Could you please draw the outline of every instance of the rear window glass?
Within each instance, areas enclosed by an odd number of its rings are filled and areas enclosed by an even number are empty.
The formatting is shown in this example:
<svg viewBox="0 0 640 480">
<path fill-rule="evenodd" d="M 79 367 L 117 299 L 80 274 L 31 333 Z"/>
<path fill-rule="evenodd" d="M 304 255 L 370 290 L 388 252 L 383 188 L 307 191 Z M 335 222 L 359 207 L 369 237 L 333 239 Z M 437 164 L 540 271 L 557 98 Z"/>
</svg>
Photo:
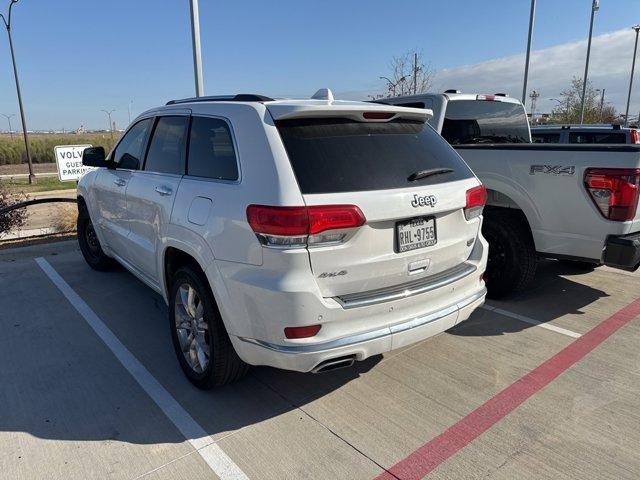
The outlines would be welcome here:
<svg viewBox="0 0 640 480">
<path fill-rule="evenodd" d="M 560 133 L 532 133 L 532 141 L 535 143 L 560 143 Z"/>
<path fill-rule="evenodd" d="M 451 145 L 486 143 L 530 143 L 528 123 L 524 110 L 521 104 L 497 101 L 459 100 L 454 100 L 447 103 L 442 131 L 442 135 Z"/>
<path fill-rule="evenodd" d="M 569 140 L 570 143 L 588 144 L 619 144 L 626 143 L 626 136 L 624 133 L 592 132 L 584 132 L 580 133 L 576 132 L 574 133 L 570 133 Z"/>
<path fill-rule="evenodd" d="M 230 130 L 226 122 L 221 119 L 202 117 L 193 117 L 191 127 L 188 162 L 188 175 L 233 181 L 238 180 L 238 167 Z"/>
<path fill-rule="evenodd" d="M 278 121 L 277 125 L 299 184 L 303 194 L 330 193 L 391 189 L 435 184 L 468 178 L 472 176 L 470 169 L 451 147 L 426 123 L 404 120 L 385 122 L 361 122 L 338 118 L 318 119 L 302 119 Z M 451 172 L 426 177 L 412 182 L 407 178 L 418 171 L 447 167 Z"/>
</svg>

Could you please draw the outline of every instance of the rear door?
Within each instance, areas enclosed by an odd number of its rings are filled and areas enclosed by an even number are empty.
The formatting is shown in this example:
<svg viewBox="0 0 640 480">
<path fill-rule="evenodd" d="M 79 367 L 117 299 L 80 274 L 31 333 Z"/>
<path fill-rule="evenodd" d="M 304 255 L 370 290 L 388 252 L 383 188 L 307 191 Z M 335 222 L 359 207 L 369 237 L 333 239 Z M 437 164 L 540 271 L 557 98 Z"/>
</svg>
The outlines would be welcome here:
<svg viewBox="0 0 640 480">
<path fill-rule="evenodd" d="M 463 160 L 431 127 L 422 121 L 399 119 L 384 121 L 358 121 L 351 118 L 302 118 L 276 121 L 276 123 L 307 206 L 320 205 L 357 205 L 366 217 L 366 224 L 348 233 L 347 240 L 339 244 L 308 247 L 312 271 L 324 296 L 336 296 L 388 287 L 437 274 L 460 265 L 468 259 L 480 225 L 479 219 L 466 220 L 463 210 L 466 204 L 466 191 L 480 184 Z"/>
<path fill-rule="evenodd" d="M 130 227 L 128 239 L 131 263 L 149 279 L 156 283 L 160 283 L 160 275 L 158 269 L 158 253 L 167 227 L 170 222 L 175 195 L 185 171 L 187 136 L 189 121 L 189 115 L 172 115 L 157 118 L 149 144 L 143 170 L 133 173 L 127 191 L 127 212 L 129 217 Z"/>
</svg>

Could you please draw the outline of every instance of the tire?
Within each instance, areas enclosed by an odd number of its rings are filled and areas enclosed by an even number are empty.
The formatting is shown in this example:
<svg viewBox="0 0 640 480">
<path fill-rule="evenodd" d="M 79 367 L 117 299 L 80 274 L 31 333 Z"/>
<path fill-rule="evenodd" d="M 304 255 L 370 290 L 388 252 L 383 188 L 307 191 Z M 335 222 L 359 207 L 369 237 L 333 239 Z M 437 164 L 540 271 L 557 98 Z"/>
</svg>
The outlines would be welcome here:
<svg viewBox="0 0 640 480">
<path fill-rule="evenodd" d="M 106 271 L 111 269 L 114 265 L 115 261 L 104 253 L 98 239 L 88 212 L 85 206 L 80 206 L 77 222 L 77 234 L 79 246 L 86 263 L 93 269 L 99 271 Z"/>
<path fill-rule="evenodd" d="M 561 264 L 572 269 L 584 272 L 590 272 L 594 270 L 599 266 L 597 264 L 584 261 L 577 261 L 565 259 L 560 259 L 559 262 Z"/>
<path fill-rule="evenodd" d="M 197 387 L 205 390 L 225 385 L 237 381 L 247 373 L 249 366 L 238 357 L 226 331 L 220 314 L 206 279 L 200 270 L 188 265 L 179 268 L 172 277 L 169 292 L 169 324 L 175 352 L 181 367 L 188 379 Z"/>
<path fill-rule="evenodd" d="M 537 257 L 532 237 L 526 220 L 517 212 L 494 211 L 485 214 L 482 232 L 489 244 L 488 264 L 485 279 L 489 298 L 494 299 L 502 298 L 508 295 L 525 289 L 534 277 L 537 265 Z"/>
</svg>

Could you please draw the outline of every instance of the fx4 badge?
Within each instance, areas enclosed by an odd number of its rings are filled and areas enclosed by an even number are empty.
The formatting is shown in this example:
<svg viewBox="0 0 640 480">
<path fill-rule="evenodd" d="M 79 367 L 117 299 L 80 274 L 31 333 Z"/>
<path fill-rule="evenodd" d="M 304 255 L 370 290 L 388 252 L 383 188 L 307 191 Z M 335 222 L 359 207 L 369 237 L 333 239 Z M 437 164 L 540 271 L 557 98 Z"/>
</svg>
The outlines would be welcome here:
<svg viewBox="0 0 640 480">
<path fill-rule="evenodd" d="M 415 194 L 413 199 L 411 205 L 415 208 L 422 206 L 428 206 L 433 207 L 436 205 L 437 201 L 436 197 L 433 195 L 417 196 L 419 195 Z"/>
<path fill-rule="evenodd" d="M 532 165 L 530 168 L 530 175 L 534 175 L 537 173 L 549 174 L 554 175 L 570 176 L 575 174 L 575 166 L 548 165 Z"/>
<path fill-rule="evenodd" d="M 347 275 L 348 272 L 345 270 L 340 270 L 342 271 L 332 272 L 324 272 L 319 275 L 318 278 L 330 278 L 340 276 Z"/>
</svg>

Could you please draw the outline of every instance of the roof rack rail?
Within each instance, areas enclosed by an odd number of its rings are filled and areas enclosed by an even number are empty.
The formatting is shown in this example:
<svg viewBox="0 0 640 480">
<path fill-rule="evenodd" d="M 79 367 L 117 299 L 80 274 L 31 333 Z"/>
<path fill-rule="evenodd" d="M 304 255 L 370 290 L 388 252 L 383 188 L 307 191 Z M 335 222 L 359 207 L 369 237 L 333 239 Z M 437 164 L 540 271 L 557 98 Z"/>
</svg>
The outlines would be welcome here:
<svg viewBox="0 0 640 480">
<path fill-rule="evenodd" d="M 443 92 L 446 94 L 460 94 L 461 92 L 460 90 L 454 89 L 448 89 Z"/>
<path fill-rule="evenodd" d="M 199 102 L 222 101 L 252 102 L 262 102 L 273 101 L 274 99 L 263 95 L 253 94 L 238 94 L 234 95 L 227 95 L 211 96 L 193 97 L 189 98 L 172 100 L 166 103 L 166 105 L 173 105 L 177 104 Z"/>
</svg>

